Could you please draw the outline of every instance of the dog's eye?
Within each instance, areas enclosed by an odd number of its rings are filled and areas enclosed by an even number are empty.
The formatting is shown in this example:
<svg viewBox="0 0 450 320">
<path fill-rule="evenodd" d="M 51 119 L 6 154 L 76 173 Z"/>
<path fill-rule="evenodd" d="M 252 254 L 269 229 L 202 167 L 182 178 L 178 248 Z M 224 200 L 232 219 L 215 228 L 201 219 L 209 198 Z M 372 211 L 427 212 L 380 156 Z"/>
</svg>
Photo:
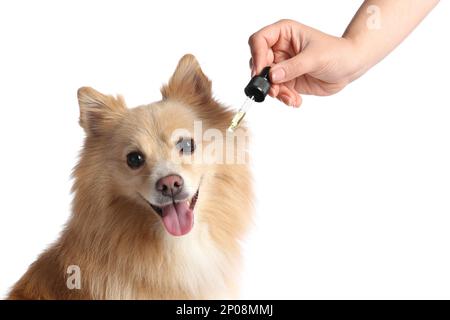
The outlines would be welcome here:
<svg viewBox="0 0 450 320">
<path fill-rule="evenodd" d="M 127 155 L 127 162 L 128 166 L 132 169 L 136 169 L 140 167 L 144 164 L 145 160 L 145 158 L 141 152 L 135 151 L 136 152 L 132 152 Z"/>
<path fill-rule="evenodd" d="M 181 154 L 192 154 L 195 150 L 195 143 L 193 139 L 191 138 L 181 138 L 177 143 L 177 148 Z"/>
</svg>

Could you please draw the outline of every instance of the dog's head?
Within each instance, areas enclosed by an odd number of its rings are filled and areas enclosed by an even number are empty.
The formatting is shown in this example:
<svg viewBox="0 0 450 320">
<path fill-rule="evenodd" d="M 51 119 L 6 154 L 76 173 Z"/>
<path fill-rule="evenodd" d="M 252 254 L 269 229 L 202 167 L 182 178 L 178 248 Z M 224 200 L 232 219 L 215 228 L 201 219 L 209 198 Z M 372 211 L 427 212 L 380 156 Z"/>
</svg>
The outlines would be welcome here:
<svg viewBox="0 0 450 320">
<path fill-rule="evenodd" d="M 225 131 L 233 115 L 212 98 L 211 83 L 203 73 L 196 59 L 191 55 L 186 55 L 180 61 L 168 84 L 162 88 L 163 99 L 159 102 L 130 109 L 126 108 L 123 98 L 104 95 L 90 88 L 84 87 L 79 89 L 78 94 L 80 109 L 80 123 L 87 135 L 83 152 L 84 164 L 95 177 L 95 187 L 106 189 L 116 197 L 124 197 L 146 207 L 161 217 L 166 230 L 171 234 L 177 236 L 184 235 L 192 229 L 197 202 L 202 201 L 202 189 L 206 183 L 204 177 L 212 171 L 217 164 L 209 160 L 210 154 L 204 152 L 216 138 L 203 134 L 209 129 L 221 134 L 225 142 Z"/>
</svg>

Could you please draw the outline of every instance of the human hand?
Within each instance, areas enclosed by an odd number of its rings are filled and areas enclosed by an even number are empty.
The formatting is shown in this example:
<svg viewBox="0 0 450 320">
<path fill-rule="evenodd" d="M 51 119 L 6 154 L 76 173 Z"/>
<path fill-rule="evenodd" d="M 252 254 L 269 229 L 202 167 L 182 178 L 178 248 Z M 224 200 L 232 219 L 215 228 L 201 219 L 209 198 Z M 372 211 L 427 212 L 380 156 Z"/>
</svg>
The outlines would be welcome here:
<svg viewBox="0 0 450 320">
<path fill-rule="evenodd" d="M 290 106 L 299 107 L 302 101 L 300 94 L 308 94 L 322 96 L 331 95 L 341 90 L 350 82 L 362 74 L 364 69 L 360 62 L 358 50 L 351 39 L 332 36 L 292 20 L 281 20 L 273 24 L 265 27 L 252 35 L 249 40 L 252 57 L 251 61 L 252 75 L 258 73 L 267 65 L 271 66 L 270 76 L 272 85 L 268 95 L 278 99 Z"/>
</svg>

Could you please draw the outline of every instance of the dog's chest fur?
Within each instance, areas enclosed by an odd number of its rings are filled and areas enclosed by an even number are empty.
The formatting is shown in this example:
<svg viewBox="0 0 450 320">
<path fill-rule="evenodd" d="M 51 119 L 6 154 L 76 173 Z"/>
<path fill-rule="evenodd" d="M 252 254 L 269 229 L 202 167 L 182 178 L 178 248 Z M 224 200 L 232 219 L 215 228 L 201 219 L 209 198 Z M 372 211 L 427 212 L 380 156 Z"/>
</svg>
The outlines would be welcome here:
<svg viewBox="0 0 450 320">
<path fill-rule="evenodd" d="M 212 240 L 206 224 L 197 223 L 196 227 L 192 233 L 182 237 L 174 237 L 162 233 L 162 248 L 163 258 L 157 263 L 151 263 L 147 266 L 134 265 L 132 271 L 134 275 L 130 274 L 126 277 L 121 276 L 119 272 L 107 278 L 106 288 L 99 283 L 90 286 L 94 296 L 102 296 L 107 299 L 203 299 L 222 299 L 231 298 L 236 294 L 234 286 L 237 272 L 236 258 L 227 257 Z M 103 277 L 93 277 L 93 279 L 100 279 Z M 97 291 L 97 287 L 101 292 Z M 138 278 L 139 280 L 132 280 Z"/>
<path fill-rule="evenodd" d="M 180 238 L 166 237 L 168 250 L 172 251 L 175 265 L 173 271 L 174 284 L 178 284 L 183 289 L 195 296 L 215 298 L 224 298 L 227 293 L 227 280 L 234 277 L 235 273 L 235 268 L 222 252 L 219 249 L 211 239 L 208 232 L 208 226 L 205 224 L 198 228 L 198 232 L 184 238 Z"/>
</svg>

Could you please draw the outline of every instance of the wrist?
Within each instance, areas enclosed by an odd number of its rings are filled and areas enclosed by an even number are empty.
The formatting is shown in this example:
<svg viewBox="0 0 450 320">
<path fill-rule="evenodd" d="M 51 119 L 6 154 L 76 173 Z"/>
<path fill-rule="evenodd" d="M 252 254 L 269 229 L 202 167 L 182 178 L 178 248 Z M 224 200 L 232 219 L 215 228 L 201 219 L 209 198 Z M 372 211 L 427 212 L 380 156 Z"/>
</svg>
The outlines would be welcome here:
<svg viewBox="0 0 450 320">
<path fill-rule="evenodd" d="M 346 60 L 347 60 L 346 64 L 347 66 L 348 74 L 347 76 L 350 83 L 355 80 L 361 76 L 370 69 L 371 65 L 369 59 L 369 55 L 364 46 L 360 41 L 349 36 L 344 35 L 340 38 L 344 42 L 347 49 Z"/>
</svg>

